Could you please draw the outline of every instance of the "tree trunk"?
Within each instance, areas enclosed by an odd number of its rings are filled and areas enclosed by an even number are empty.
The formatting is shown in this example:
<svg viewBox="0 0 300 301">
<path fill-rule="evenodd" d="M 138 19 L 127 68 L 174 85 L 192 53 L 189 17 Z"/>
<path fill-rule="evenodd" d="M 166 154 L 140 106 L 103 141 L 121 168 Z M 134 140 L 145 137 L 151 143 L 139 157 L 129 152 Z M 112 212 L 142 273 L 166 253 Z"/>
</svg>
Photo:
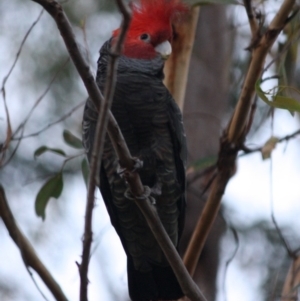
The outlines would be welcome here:
<svg viewBox="0 0 300 301">
<path fill-rule="evenodd" d="M 187 137 L 189 157 L 188 162 L 189 165 L 196 161 L 207 157 L 216 156 L 218 152 L 219 143 L 219 139 L 226 110 L 228 103 L 228 94 L 229 70 L 231 54 L 231 44 L 233 39 L 229 35 L 229 26 L 226 15 L 226 8 L 223 6 L 205 6 L 201 9 L 197 28 L 195 42 L 191 60 L 187 89 L 184 107 L 184 120 Z M 219 243 L 226 226 L 224 221 L 220 215 L 219 215 L 200 258 L 198 266 L 195 273 L 194 278 L 199 285 L 202 291 L 208 300 L 215 300 L 216 296 L 216 283 L 219 259 Z M 186 249 L 187 244 L 191 235 L 204 204 L 205 200 L 205 194 L 202 198 L 200 196 L 207 180 L 202 178 L 189 186 L 187 197 L 187 206 L 186 223 L 181 246 L 182 250 Z"/>
</svg>

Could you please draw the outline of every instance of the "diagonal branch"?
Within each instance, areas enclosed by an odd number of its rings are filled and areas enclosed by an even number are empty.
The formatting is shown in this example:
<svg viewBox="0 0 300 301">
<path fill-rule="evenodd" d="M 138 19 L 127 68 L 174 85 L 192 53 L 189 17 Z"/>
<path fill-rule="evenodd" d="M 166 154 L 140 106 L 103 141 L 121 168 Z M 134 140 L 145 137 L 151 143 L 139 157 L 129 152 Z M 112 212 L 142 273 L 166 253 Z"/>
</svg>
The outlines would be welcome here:
<svg viewBox="0 0 300 301">
<path fill-rule="evenodd" d="M 296 0 L 285 0 L 265 33 L 257 43 L 252 48 L 252 58 L 242 89 L 241 94 L 232 118 L 225 131 L 221 140 L 218 164 L 218 173 L 212 185 L 208 198 L 190 242 L 184 257 L 184 261 L 190 273 L 193 275 L 199 258 L 211 227 L 219 210 L 222 198 L 226 188 L 227 184 L 235 169 L 237 154 L 245 138 L 253 97 L 255 93 L 255 84 L 260 77 L 267 53 L 286 24 L 288 17 L 294 6 Z"/>
<path fill-rule="evenodd" d="M 244 4 L 248 18 L 252 35 L 252 39 L 254 40 L 256 36 L 257 36 L 259 32 L 258 33 L 259 28 L 257 22 L 255 18 L 255 16 L 252 5 L 252 1 L 250 0 L 243 0 Z"/>
<path fill-rule="evenodd" d="M 101 109 L 99 113 L 96 128 L 95 141 L 93 147 L 91 158 L 90 176 L 89 180 L 87 198 L 85 219 L 83 243 L 82 260 L 81 264 L 79 265 L 79 269 L 81 281 L 80 288 L 80 300 L 84 301 L 88 300 L 87 296 L 88 276 L 88 270 L 90 258 L 92 239 L 92 215 L 95 204 L 95 191 L 97 184 L 99 187 L 99 179 L 98 177 L 101 166 L 101 162 L 107 125 L 109 118 L 108 112 L 110 110 L 114 94 L 115 86 L 116 82 L 117 60 L 121 53 L 121 49 L 125 36 L 130 24 L 131 16 L 130 12 L 124 6 L 122 12 L 124 12 L 124 20 L 122 25 L 120 34 L 115 45 L 113 47 L 108 67 L 107 77 L 105 89 L 104 105 L 101 103 Z"/>
<path fill-rule="evenodd" d="M 21 253 L 22 258 L 26 267 L 26 268 L 30 267 L 37 272 L 37 273 L 51 292 L 57 301 L 67 301 L 66 297 L 58 284 L 36 254 L 34 249 L 28 240 L 21 231 L 18 226 L 13 216 L 6 199 L 5 192 L 3 188 L 0 183 L 0 215 L 10 235 L 18 247 Z"/>
<path fill-rule="evenodd" d="M 269 26 L 269 28 L 258 42 L 253 46 L 252 59 L 245 79 L 238 103 L 235 110 L 231 121 L 227 129 L 229 142 L 237 143 L 239 139 L 243 139 L 245 128 L 248 121 L 248 117 L 253 97 L 255 93 L 255 84 L 260 77 L 262 72 L 266 56 L 279 34 L 286 24 L 289 14 L 292 10 L 296 0 L 285 0 Z"/>
</svg>

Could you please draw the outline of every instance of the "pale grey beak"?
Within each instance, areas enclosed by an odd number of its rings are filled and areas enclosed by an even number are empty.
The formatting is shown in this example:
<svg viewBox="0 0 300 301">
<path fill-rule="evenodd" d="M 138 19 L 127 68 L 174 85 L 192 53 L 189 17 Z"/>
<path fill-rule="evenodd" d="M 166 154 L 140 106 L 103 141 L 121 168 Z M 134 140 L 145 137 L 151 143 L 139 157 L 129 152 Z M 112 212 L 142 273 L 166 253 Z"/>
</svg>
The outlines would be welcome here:
<svg viewBox="0 0 300 301">
<path fill-rule="evenodd" d="M 172 51 L 172 47 L 169 41 L 165 41 L 159 44 L 155 47 L 155 51 L 160 54 L 163 59 L 165 60 L 171 55 Z"/>
</svg>

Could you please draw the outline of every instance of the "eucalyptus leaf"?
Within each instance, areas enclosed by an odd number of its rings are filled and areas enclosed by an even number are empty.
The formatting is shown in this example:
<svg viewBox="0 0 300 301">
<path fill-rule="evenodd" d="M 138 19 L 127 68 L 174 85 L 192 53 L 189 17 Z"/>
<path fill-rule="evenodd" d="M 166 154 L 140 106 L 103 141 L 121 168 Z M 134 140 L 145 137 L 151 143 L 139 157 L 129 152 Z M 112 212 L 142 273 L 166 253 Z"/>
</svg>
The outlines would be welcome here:
<svg viewBox="0 0 300 301">
<path fill-rule="evenodd" d="M 276 95 L 274 96 L 272 101 L 270 101 L 266 95 L 266 93 L 261 89 L 260 85 L 260 81 L 257 81 L 255 85 L 255 89 L 258 96 L 266 103 L 270 106 L 276 108 L 285 109 L 291 112 L 300 112 L 300 101 L 299 103 L 296 99 L 289 97 L 280 95 Z"/>
<path fill-rule="evenodd" d="M 210 156 L 197 160 L 191 163 L 189 167 L 187 169 L 187 174 L 203 169 L 208 167 L 211 166 L 217 162 L 217 156 Z"/>
<path fill-rule="evenodd" d="M 46 207 L 51 197 L 57 198 L 60 196 L 63 189 L 63 180 L 62 173 L 58 173 L 58 174 L 48 180 L 41 188 L 36 197 L 35 204 L 35 211 L 37 215 L 37 216 L 42 217 L 43 220 L 45 220 L 45 213 Z"/>
<path fill-rule="evenodd" d="M 34 154 L 34 158 L 38 157 L 39 156 L 48 151 L 51 152 L 58 154 L 65 157 L 66 155 L 64 151 L 60 149 L 52 148 L 50 148 L 46 146 L 43 146 L 39 147 L 39 148 L 35 150 Z"/>
<path fill-rule="evenodd" d="M 270 158 L 272 152 L 275 148 L 279 140 L 277 137 L 273 137 L 273 136 L 268 139 L 268 140 L 262 148 L 262 150 L 261 151 L 263 160 Z"/>
<path fill-rule="evenodd" d="M 81 139 L 80 139 L 74 135 L 69 131 L 68 130 L 64 130 L 63 133 L 63 137 L 65 142 L 70 146 L 77 149 L 82 149 L 83 147 Z"/>
<path fill-rule="evenodd" d="M 299 103 L 296 99 L 289 97 L 280 95 L 276 95 L 273 100 L 273 101 L 276 105 L 276 107 L 284 109 L 286 109 L 292 112 L 297 111 L 295 112 L 300 112 L 300 101 Z"/>
<path fill-rule="evenodd" d="M 89 166 L 86 158 L 85 157 L 82 161 L 81 165 L 81 169 L 83 178 L 86 185 L 86 187 L 88 187 L 89 171 Z"/>
</svg>

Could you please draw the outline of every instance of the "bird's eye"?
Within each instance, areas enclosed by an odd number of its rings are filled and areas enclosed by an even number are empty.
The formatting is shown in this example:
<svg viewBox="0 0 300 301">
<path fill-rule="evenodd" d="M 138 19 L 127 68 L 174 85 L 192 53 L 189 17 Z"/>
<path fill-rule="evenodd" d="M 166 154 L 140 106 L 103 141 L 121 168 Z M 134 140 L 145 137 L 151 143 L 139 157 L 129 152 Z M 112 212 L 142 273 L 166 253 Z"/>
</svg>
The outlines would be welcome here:
<svg viewBox="0 0 300 301">
<path fill-rule="evenodd" d="M 150 35 L 146 33 L 143 33 L 140 37 L 141 40 L 146 41 L 150 41 Z"/>
</svg>

